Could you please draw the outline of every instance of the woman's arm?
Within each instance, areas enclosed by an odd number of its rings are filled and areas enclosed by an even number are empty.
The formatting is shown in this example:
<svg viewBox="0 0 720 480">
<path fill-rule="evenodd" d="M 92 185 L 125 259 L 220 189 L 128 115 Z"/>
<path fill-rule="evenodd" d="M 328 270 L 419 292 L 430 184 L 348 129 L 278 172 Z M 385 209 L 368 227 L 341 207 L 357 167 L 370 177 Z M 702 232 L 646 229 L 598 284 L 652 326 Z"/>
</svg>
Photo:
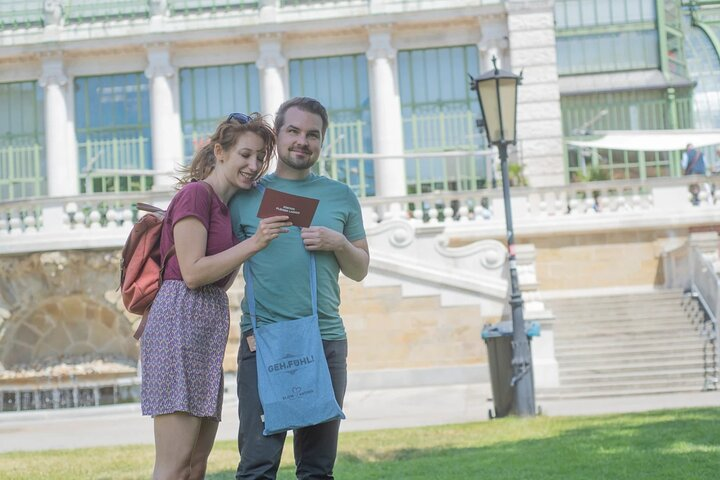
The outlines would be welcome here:
<svg viewBox="0 0 720 480">
<path fill-rule="evenodd" d="M 190 216 L 182 219 L 176 223 L 173 229 L 176 253 L 184 282 L 191 290 L 216 282 L 239 268 L 243 262 L 259 251 L 265 248 L 277 236 L 288 231 L 287 227 L 291 225 L 287 216 L 278 216 L 262 219 L 255 234 L 250 238 L 228 249 L 211 256 L 205 256 L 207 244 L 207 232 L 203 224 L 197 218 Z"/>
</svg>

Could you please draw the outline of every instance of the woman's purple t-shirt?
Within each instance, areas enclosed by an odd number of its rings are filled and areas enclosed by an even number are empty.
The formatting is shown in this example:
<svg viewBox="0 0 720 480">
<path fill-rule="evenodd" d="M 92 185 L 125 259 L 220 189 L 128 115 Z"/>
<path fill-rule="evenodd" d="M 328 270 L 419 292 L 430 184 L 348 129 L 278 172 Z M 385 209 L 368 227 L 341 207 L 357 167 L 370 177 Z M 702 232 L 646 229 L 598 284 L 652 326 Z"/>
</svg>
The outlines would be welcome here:
<svg viewBox="0 0 720 480">
<path fill-rule="evenodd" d="M 228 208 L 217 195 L 209 185 L 194 181 L 183 186 L 181 190 L 176 193 L 167 210 L 161 238 L 160 250 L 163 256 L 174 245 L 174 227 L 178 221 L 190 216 L 197 218 L 203 225 L 207 232 L 206 256 L 210 256 L 221 252 L 238 243 L 232 231 L 232 226 Z M 174 254 L 167 262 L 162 280 L 183 280 L 178 261 Z M 213 283 L 217 286 L 223 287 L 231 277 L 229 275 Z"/>
</svg>

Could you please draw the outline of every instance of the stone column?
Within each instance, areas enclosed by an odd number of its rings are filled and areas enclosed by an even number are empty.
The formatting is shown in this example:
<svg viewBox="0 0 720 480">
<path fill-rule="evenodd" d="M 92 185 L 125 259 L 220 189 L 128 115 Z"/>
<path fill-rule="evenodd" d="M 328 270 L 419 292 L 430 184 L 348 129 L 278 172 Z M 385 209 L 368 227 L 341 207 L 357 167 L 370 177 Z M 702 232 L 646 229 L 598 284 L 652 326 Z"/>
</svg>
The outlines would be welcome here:
<svg viewBox="0 0 720 480">
<path fill-rule="evenodd" d="M 260 78 L 261 109 L 263 114 L 269 115 L 273 118 L 279 107 L 288 97 L 288 93 L 289 89 L 285 81 L 286 75 L 286 68 L 287 62 L 282 53 L 282 47 L 281 38 L 277 35 L 269 35 L 267 36 L 261 36 L 259 40 L 259 54 L 256 65 L 259 70 Z M 269 169 L 270 172 L 275 170 L 277 159 L 273 155 Z"/>
<path fill-rule="evenodd" d="M 514 73 L 523 72 L 523 81 L 518 91 L 517 124 L 518 152 L 525 167 L 524 173 L 532 187 L 563 185 L 565 180 L 563 150 L 563 139 L 559 89 L 557 69 L 553 0 L 506 0 L 508 16 L 508 32 L 511 68 Z"/>
<path fill-rule="evenodd" d="M 370 46 L 366 54 L 369 61 L 370 91 L 373 144 L 374 153 L 384 156 L 374 161 L 375 186 L 376 195 L 380 197 L 402 196 L 407 194 L 405 163 L 404 159 L 403 124 L 396 61 L 396 50 L 392 45 L 391 33 L 386 31 L 370 32 L 369 39 Z M 400 205 L 394 205 L 391 210 L 398 210 Z"/>
<path fill-rule="evenodd" d="M 259 70 L 260 78 L 261 108 L 263 114 L 274 116 L 278 108 L 287 98 L 287 88 L 285 80 L 285 70 L 287 62 L 282 53 L 282 46 L 281 39 L 277 36 L 262 36 L 259 41 L 259 54 L 256 65 Z"/>
<path fill-rule="evenodd" d="M 39 80 L 39 85 L 44 88 L 45 98 L 44 102 L 45 142 L 45 151 L 48 193 L 49 196 L 64 196 L 77 195 L 79 191 L 77 159 L 75 153 L 71 154 L 69 150 L 69 134 L 70 117 L 68 107 L 68 79 L 64 71 L 63 59 L 59 57 L 51 57 L 43 60 L 42 67 L 42 74 Z"/>
<path fill-rule="evenodd" d="M 151 126 L 153 170 L 155 171 L 153 189 L 166 189 L 175 183 L 174 177 L 176 166 L 183 164 L 182 134 L 179 110 L 179 90 L 177 70 L 171 65 L 170 52 L 166 45 L 148 46 L 148 68 L 144 71 L 150 82 Z"/>
</svg>

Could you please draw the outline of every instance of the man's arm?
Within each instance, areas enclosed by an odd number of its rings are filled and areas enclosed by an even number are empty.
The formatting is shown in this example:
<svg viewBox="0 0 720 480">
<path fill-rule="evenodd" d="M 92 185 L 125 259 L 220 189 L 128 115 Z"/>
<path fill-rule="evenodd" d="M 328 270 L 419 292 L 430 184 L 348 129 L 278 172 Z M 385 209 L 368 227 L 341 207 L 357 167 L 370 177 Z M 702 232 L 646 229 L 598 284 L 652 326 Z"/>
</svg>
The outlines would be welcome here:
<svg viewBox="0 0 720 480">
<path fill-rule="evenodd" d="M 366 238 L 351 242 L 341 233 L 325 227 L 314 226 L 302 229 L 301 236 L 307 250 L 312 251 L 329 251 L 333 252 L 344 275 L 356 281 L 360 281 L 364 279 L 368 273 L 369 263 L 369 251 Z"/>
</svg>

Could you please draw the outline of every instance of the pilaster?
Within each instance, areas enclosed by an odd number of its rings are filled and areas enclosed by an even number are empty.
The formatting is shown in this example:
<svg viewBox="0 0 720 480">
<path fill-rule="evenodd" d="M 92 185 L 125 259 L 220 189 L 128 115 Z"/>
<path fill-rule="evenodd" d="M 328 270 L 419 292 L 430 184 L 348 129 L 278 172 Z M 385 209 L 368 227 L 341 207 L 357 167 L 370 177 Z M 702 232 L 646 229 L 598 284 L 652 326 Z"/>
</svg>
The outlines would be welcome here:
<svg viewBox="0 0 720 480">
<path fill-rule="evenodd" d="M 518 90 L 517 123 L 518 153 L 524 166 L 524 173 L 531 186 L 536 187 L 563 185 L 565 180 L 564 169 L 562 128 L 555 42 L 553 0 L 507 0 L 506 5 L 508 16 L 508 37 L 510 52 L 510 59 L 513 71 L 523 70 L 523 81 Z"/>
</svg>

